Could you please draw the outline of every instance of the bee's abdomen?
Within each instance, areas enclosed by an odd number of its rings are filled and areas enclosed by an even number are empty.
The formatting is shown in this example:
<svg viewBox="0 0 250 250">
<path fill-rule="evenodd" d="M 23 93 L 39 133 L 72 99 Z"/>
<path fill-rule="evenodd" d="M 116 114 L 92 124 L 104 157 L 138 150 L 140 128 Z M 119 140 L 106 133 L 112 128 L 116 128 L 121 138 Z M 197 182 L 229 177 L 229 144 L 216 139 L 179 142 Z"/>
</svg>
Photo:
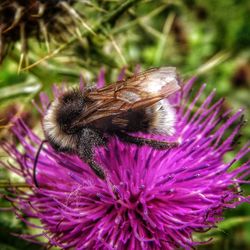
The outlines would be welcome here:
<svg viewBox="0 0 250 250">
<path fill-rule="evenodd" d="M 171 106 L 167 100 L 161 100 L 153 105 L 144 109 L 136 110 L 132 110 L 118 116 L 113 117 L 111 121 L 110 130 L 123 130 L 129 132 L 140 132 L 156 134 L 160 134 L 173 135 L 175 131 L 175 110 Z"/>
<path fill-rule="evenodd" d="M 148 132 L 152 115 L 144 109 L 140 110 L 136 110 L 125 112 L 127 113 L 112 118 L 112 122 L 111 129 L 114 130 L 124 130 L 128 132 Z"/>
</svg>

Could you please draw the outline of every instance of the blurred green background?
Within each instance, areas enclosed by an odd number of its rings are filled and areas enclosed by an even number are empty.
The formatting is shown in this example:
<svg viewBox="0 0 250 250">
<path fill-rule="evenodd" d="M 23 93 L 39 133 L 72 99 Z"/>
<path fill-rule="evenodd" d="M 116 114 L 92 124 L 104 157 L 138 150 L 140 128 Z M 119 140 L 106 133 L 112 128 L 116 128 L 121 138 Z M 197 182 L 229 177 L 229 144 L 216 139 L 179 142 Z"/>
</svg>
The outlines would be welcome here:
<svg viewBox="0 0 250 250">
<path fill-rule="evenodd" d="M 138 65 L 143 69 L 158 66 L 169 65 L 177 67 L 183 79 L 187 80 L 193 76 L 197 78 L 195 88 L 199 88 L 202 83 L 207 82 L 207 94 L 216 87 L 217 91 L 217 98 L 226 97 L 225 108 L 232 108 L 236 110 L 241 107 L 245 108 L 246 118 L 249 118 L 250 102 L 249 96 L 250 92 L 250 1 L 244 0 L 215 0 L 205 1 L 199 0 L 175 1 L 151 0 L 129 0 L 125 1 L 109 0 L 92 0 L 88 1 L 78 1 L 70 7 L 78 12 L 84 22 L 79 21 L 70 26 L 66 23 L 66 27 L 73 30 L 80 30 L 81 36 L 76 32 L 69 32 L 62 27 L 61 33 L 67 38 L 59 42 L 52 38 L 58 36 L 58 31 L 51 35 L 49 52 L 43 38 L 37 40 L 37 36 L 27 37 L 28 45 L 27 57 L 29 62 L 20 69 L 21 48 L 22 44 L 18 41 L 12 43 L 0 67 L 0 137 L 9 139 L 8 127 L 11 117 L 20 116 L 35 130 L 41 133 L 40 118 L 31 101 L 38 99 L 38 94 L 41 90 L 50 93 L 52 84 L 65 82 L 69 84 L 78 84 L 80 73 L 88 83 L 92 84 L 97 78 L 100 68 L 105 68 L 107 81 L 114 81 L 122 68 L 126 67 L 126 74 L 130 76 Z M 206 240 L 213 236 L 213 241 L 197 249 L 250 249 L 250 204 L 244 204 L 237 208 L 225 213 L 226 219 L 214 229 L 204 234 L 194 236 L 196 240 Z M 26 242 L 10 234 L 14 232 L 30 232 L 25 224 L 17 220 L 11 212 L 0 212 L 0 249 L 41 249 L 37 245 Z M 250 137 L 250 127 L 248 123 L 243 129 L 239 147 L 245 143 Z M 4 184 L 11 176 L 1 168 L 0 173 L 0 188 L 4 193 Z M 60 13 L 54 13 L 53 20 L 60 19 Z M 244 193 L 250 194 L 250 187 L 243 187 Z M 8 207 L 7 203 L 1 199 L 0 207 Z M 86 29 L 86 24 L 91 27 L 92 31 Z M 0 151 L 1 157 L 5 157 L 4 153 Z M 23 69 L 30 64 L 29 70 Z M 232 156 L 235 152 L 231 152 L 227 157 Z"/>
</svg>

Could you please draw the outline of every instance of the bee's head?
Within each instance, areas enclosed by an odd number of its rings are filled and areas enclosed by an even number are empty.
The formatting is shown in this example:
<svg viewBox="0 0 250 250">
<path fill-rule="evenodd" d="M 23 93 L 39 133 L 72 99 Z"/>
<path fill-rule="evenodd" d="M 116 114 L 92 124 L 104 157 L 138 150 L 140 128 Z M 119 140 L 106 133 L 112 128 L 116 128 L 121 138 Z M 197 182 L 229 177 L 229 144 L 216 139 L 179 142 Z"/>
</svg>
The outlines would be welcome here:
<svg viewBox="0 0 250 250">
<path fill-rule="evenodd" d="M 53 101 L 49 107 L 43 120 L 43 126 L 45 135 L 49 142 L 53 145 L 64 147 L 67 147 L 71 145 L 75 144 L 76 137 L 77 133 L 81 128 L 75 124 L 79 118 L 84 111 L 84 98 L 82 93 L 78 90 L 72 90 L 66 92 L 61 96 L 57 99 Z"/>
<path fill-rule="evenodd" d="M 55 118 L 57 123 L 60 127 L 63 132 L 67 134 L 73 134 L 77 132 L 80 128 L 76 125 L 77 121 L 81 116 L 81 115 L 84 111 L 84 98 L 81 92 L 79 91 L 74 90 L 69 92 L 68 92 L 61 96 L 58 101 L 58 107 L 56 111 Z"/>
</svg>

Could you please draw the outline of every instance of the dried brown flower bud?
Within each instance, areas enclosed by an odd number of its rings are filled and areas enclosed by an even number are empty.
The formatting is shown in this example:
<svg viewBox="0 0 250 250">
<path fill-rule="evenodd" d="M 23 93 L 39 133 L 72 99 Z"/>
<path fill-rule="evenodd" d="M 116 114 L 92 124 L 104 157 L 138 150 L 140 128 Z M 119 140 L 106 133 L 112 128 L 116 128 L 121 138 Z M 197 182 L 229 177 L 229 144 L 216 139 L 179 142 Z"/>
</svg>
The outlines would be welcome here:
<svg viewBox="0 0 250 250">
<path fill-rule="evenodd" d="M 73 7 L 76 1 L 74 0 L 4 0 L 0 4 L 0 64 L 8 52 L 16 42 L 20 41 L 21 47 L 20 68 L 26 60 L 26 56 L 29 48 L 28 43 L 28 38 L 35 38 L 39 42 L 44 42 L 49 52 L 50 50 L 50 41 L 53 40 L 58 42 L 67 41 L 68 37 L 74 35 L 79 35 L 79 25 L 84 23 L 80 15 Z"/>
</svg>

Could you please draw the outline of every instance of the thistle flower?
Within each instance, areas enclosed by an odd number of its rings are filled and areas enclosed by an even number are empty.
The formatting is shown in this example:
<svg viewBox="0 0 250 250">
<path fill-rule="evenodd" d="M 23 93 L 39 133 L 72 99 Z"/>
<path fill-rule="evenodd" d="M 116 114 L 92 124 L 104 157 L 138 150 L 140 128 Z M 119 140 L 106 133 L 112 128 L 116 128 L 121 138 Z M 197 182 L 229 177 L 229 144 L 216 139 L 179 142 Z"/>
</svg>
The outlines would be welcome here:
<svg viewBox="0 0 250 250">
<path fill-rule="evenodd" d="M 8 143 L 2 144 L 5 150 L 17 164 L 3 163 L 6 168 L 23 177 L 31 189 L 27 191 L 13 187 L 11 197 L 6 197 L 13 203 L 13 209 L 20 219 L 24 221 L 31 227 L 39 227 L 30 222 L 27 218 L 36 218 L 40 220 L 42 233 L 38 235 L 21 235 L 29 240 L 33 237 L 43 236 L 48 239 L 49 244 L 65 249 L 168 249 L 183 248 L 188 249 L 203 243 L 194 241 L 191 235 L 195 232 L 203 232 L 215 226 L 219 221 L 223 220 L 223 210 L 231 208 L 235 208 L 238 204 L 250 201 L 239 192 L 239 185 L 243 183 L 250 183 L 244 179 L 250 174 L 250 166 L 249 161 L 236 169 L 230 170 L 231 166 L 249 152 L 249 145 L 245 145 L 230 162 L 224 163 L 223 158 L 225 154 L 233 149 L 234 141 L 239 132 L 241 125 L 238 121 L 242 115 L 242 109 L 232 115 L 230 110 L 221 114 L 223 99 L 213 102 L 215 94 L 214 90 L 197 108 L 206 85 L 202 86 L 192 101 L 189 94 L 194 81 L 191 81 L 184 85 L 182 90 L 169 99 L 176 108 L 177 117 L 176 132 L 175 139 L 181 139 L 182 143 L 179 147 L 163 151 L 159 151 L 146 146 L 140 147 L 125 144 L 113 137 L 107 147 L 95 149 L 98 162 L 106 169 L 108 176 L 107 181 L 102 181 L 93 174 L 88 165 L 84 163 L 76 156 L 55 153 L 49 145 L 45 145 L 39 156 L 36 177 L 39 183 L 39 189 L 34 183 L 33 173 L 34 161 L 37 152 L 37 148 L 43 140 L 30 130 L 23 121 L 19 120 L 13 128 L 13 132 L 18 138 L 24 150 L 20 151 L 14 146 Z M 41 113 L 45 112 L 49 99 L 45 94 L 41 94 Z M 102 74 L 96 86 L 101 86 L 104 81 Z M 54 88 L 54 96 L 60 95 L 60 89 Z M 160 136 L 159 139 L 166 139 Z"/>
<path fill-rule="evenodd" d="M 20 65 L 21 67 L 28 50 L 28 39 L 32 37 L 37 39 L 40 42 L 45 42 L 48 52 L 50 48 L 49 42 L 52 38 L 58 41 L 67 41 L 68 37 L 74 35 L 79 35 L 79 23 L 85 25 L 88 29 L 88 27 L 83 21 L 80 15 L 73 7 L 76 1 L 74 0 L 25 0 L 27 1 L 19 0 L 14 0 L 10 1 L 6 0 L 2 0 L 0 4 L 0 64 L 1 62 L 11 46 L 19 40 L 21 44 L 21 50 Z"/>
</svg>

